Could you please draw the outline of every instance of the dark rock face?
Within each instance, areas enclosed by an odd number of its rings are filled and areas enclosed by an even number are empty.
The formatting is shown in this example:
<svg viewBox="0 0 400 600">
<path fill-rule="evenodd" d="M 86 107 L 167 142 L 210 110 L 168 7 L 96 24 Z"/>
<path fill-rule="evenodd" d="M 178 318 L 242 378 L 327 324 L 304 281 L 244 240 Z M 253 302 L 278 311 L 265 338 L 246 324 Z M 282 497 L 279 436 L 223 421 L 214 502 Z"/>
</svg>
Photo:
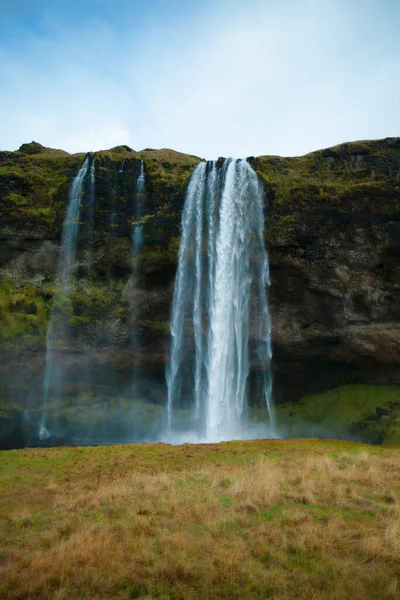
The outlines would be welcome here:
<svg viewBox="0 0 400 600">
<path fill-rule="evenodd" d="M 266 211 L 266 243 L 270 257 L 271 279 L 269 297 L 273 326 L 275 402 L 283 402 L 348 383 L 400 383 L 400 138 L 347 144 L 298 158 L 258 157 L 250 161 L 264 183 Z M 68 407 L 85 387 L 90 373 L 90 401 L 94 403 L 117 396 L 132 397 L 133 369 L 140 371 L 135 390 L 136 397 L 145 397 L 158 406 L 165 400 L 164 370 L 169 350 L 168 326 L 179 245 L 180 221 L 186 184 L 199 159 L 167 150 L 137 152 L 122 146 L 96 155 L 96 188 L 93 237 L 88 234 L 88 188 L 83 198 L 75 288 L 71 297 L 71 335 L 67 346 L 58 348 L 54 361 L 63 367 L 66 387 L 62 401 Z M 60 237 L 70 181 L 85 157 L 46 149 L 33 142 L 22 146 L 17 153 L 2 153 L 0 163 L 0 306 L 1 316 L 0 353 L 0 394 L 6 420 L 14 414 L 6 431 L 22 430 L 16 415 L 21 410 L 36 410 L 41 407 L 42 384 L 46 355 L 45 340 L 60 252 Z M 145 235 L 144 246 L 132 270 L 131 241 L 136 182 L 142 158 L 145 164 L 147 192 L 143 220 Z M 254 363 L 250 383 L 258 374 Z"/>
<path fill-rule="evenodd" d="M 394 138 L 388 140 L 347 144 L 296 159 L 257 158 L 255 163 L 260 176 L 264 179 L 269 217 L 267 223 L 267 241 L 270 255 L 272 281 L 270 296 L 274 333 L 274 352 L 278 383 L 283 364 L 283 380 L 297 376 L 290 368 L 296 363 L 309 374 L 305 377 L 306 389 L 293 385 L 292 395 L 316 391 L 350 381 L 392 383 L 400 381 L 398 342 L 400 334 L 400 256 L 398 247 L 400 206 L 400 139 Z M 277 385 L 276 392 L 278 399 L 282 396 Z"/>
<path fill-rule="evenodd" d="M 275 347 L 274 354 L 278 371 L 281 365 L 280 361 L 300 361 L 302 370 L 305 362 L 310 363 L 311 372 L 307 379 L 307 390 L 298 389 L 298 393 L 322 390 L 327 384 L 327 370 L 332 372 L 331 386 L 351 380 L 363 382 L 400 382 L 400 296 L 397 281 L 399 267 L 393 267 L 389 274 L 380 267 L 383 254 L 390 252 L 393 236 L 391 227 L 380 227 L 381 240 L 377 239 L 372 231 L 359 226 L 347 235 L 342 231 L 338 236 L 340 244 L 327 261 L 323 257 L 323 247 L 319 257 L 312 260 L 271 252 L 272 280 L 270 299 L 273 322 Z M 283 378 L 287 377 L 292 368 L 283 367 Z M 357 238 L 357 250 L 353 247 Z"/>
</svg>

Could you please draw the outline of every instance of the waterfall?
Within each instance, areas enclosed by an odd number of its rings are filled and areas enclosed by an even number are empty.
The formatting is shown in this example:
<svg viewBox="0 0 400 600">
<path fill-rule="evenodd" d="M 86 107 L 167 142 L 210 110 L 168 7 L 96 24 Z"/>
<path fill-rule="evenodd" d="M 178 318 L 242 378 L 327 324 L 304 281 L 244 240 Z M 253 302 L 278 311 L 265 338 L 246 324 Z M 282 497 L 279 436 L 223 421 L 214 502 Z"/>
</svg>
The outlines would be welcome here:
<svg viewBox="0 0 400 600">
<path fill-rule="evenodd" d="M 95 194 L 95 165 L 96 159 L 94 156 L 90 168 L 90 176 L 89 199 L 89 209 L 88 213 L 89 225 L 88 229 L 89 237 L 89 244 L 92 240 L 93 228 L 93 209 Z"/>
<path fill-rule="evenodd" d="M 83 186 L 89 165 L 89 157 L 86 158 L 78 173 L 74 178 L 70 187 L 67 210 L 63 225 L 60 261 L 56 284 L 57 289 L 49 322 L 47 334 L 46 359 L 45 375 L 43 385 L 43 411 L 39 434 L 40 439 L 48 438 L 50 434 L 47 429 L 47 403 L 50 384 L 53 378 L 53 339 L 56 335 L 59 340 L 60 328 L 64 336 L 68 327 L 67 322 L 69 320 L 68 303 L 72 280 L 72 269 L 75 261 L 76 251 L 76 244 L 79 226 L 79 219 Z"/>
<path fill-rule="evenodd" d="M 188 187 L 182 219 L 182 232 L 171 319 L 171 351 L 167 374 L 168 396 L 167 404 L 166 437 L 171 440 L 184 436 L 176 433 L 176 426 L 182 428 L 174 412 L 187 404 L 187 397 L 192 394 L 190 428 L 196 440 L 217 441 L 263 435 L 275 436 L 273 408 L 271 397 L 272 388 L 271 371 L 271 330 L 266 291 L 269 280 L 268 260 L 263 238 L 264 224 L 262 188 L 255 173 L 247 161 L 228 159 L 218 171 L 216 162 L 201 163 L 196 167 Z M 264 398 L 270 425 L 257 433 L 247 416 L 250 359 L 257 363 L 257 370 L 262 376 L 262 389 L 258 391 Z M 193 328 L 193 337 L 184 332 Z"/>
<path fill-rule="evenodd" d="M 172 313 L 170 324 L 170 329 L 172 341 L 170 362 L 167 374 L 168 395 L 167 408 L 167 436 L 172 436 L 172 416 L 174 404 L 180 395 L 183 346 L 184 323 L 186 309 L 189 298 L 190 284 L 189 286 L 191 261 L 189 254 L 192 250 L 192 240 L 194 225 L 194 217 L 196 205 L 201 203 L 204 192 L 206 177 L 206 163 L 202 162 L 196 168 L 189 183 L 182 219 L 182 232 L 178 260 L 178 269 L 175 282 Z M 195 360 L 200 360 L 198 351 Z"/>
<path fill-rule="evenodd" d="M 140 222 L 133 225 L 131 238 L 132 260 L 132 271 L 131 308 L 134 323 L 138 314 L 138 291 L 140 293 L 138 282 L 138 256 L 142 246 L 144 238 L 144 226 Z M 139 174 L 136 183 L 136 190 L 133 214 L 135 222 L 140 221 L 142 214 L 145 195 L 145 180 L 144 161 L 141 159 Z M 138 369 L 138 361 L 140 354 L 139 342 L 136 323 L 132 329 L 132 348 L 134 356 L 133 379 L 133 388 L 137 393 Z"/>
<path fill-rule="evenodd" d="M 95 169 L 96 157 L 93 156 L 89 171 L 89 182 L 86 207 L 87 226 L 86 227 L 86 234 L 88 242 L 87 248 L 85 254 L 85 259 L 87 267 L 87 274 L 90 279 L 92 275 L 92 266 L 93 258 L 92 253 L 93 249 L 92 245 L 93 243 L 94 221 L 94 212 L 95 190 Z"/>
<path fill-rule="evenodd" d="M 138 178 L 136 184 L 136 208 L 134 216 L 136 220 L 140 219 L 142 215 L 143 203 L 143 197 L 145 193 L 145 181 L 144 162 L 142 159 L 140 165 L 140 170 Z M 132 250 L 134 254 L 138 253 L 143 243 L 144 230 L 142 224 L 138 224 L 133 227 L 132 238 Z"/>
</svg>

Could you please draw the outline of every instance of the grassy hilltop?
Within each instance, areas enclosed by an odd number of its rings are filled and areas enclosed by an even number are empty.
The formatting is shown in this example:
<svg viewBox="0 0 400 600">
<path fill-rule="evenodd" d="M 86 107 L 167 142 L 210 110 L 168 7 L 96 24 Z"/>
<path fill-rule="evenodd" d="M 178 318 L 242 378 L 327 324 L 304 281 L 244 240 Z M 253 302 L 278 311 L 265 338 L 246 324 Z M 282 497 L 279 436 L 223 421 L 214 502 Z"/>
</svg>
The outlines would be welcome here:
<svg viewBox="0 0 400 600">
<path fill-rule="evenodd" d="M 333 441 L 294 440 L 235 442 L 213 445 L 181 446 L 149 445 L 23 450 L 4 452 L 0 458 L 0 597 L 4 600 L 94 600 L 107 599 L 180 600 L 255 599 L 296 600 L 395 600 L 400 595 L 400 450 Z"/>
</svg>

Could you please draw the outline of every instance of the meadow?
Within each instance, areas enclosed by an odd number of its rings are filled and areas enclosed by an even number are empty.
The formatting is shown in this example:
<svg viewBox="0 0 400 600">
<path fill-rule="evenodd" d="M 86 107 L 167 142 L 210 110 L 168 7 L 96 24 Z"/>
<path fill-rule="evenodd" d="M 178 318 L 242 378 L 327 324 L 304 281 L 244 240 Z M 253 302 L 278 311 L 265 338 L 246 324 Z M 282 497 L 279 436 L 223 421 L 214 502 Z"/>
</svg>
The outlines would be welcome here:
<svg viewBox="0 0 400 600">
<path fill-rule="evenodd" d="M 77 599 L 98 600 L 108 598 L 153 600 L 237 599 L 314 600 L 394 600 L 400 597 L 400 449 L 331 440 L 257 440 L 205 445 L 168 446 L 163 444 L 16 450 L 0 452 L 0 598 L 4 600 L 73 600 Z"/>
</svg>

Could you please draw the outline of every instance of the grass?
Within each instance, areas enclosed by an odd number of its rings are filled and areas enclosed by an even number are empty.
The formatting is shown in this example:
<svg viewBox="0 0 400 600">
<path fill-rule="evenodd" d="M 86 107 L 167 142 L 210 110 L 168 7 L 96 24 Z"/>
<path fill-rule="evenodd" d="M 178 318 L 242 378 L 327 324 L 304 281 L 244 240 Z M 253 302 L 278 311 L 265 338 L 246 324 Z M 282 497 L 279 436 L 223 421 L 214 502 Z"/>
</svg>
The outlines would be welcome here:
<svg viewBox="0 0 400 600">
<path fill-rule="evenodd" d="M 148 445 L 26 450 L 3 452 L 0 459 L 0 540 L 0 598 L 5 599 L 99 599 L 106 598 L 181 599 L 314 599 L 396 599 L 400 592 L 400 450 L 338 441 L 292 440 L 235 442 L 213 445 Z"/>
<path fill-rule="evenodd" d="M 306 435 L 353 438 L 371 443 L 387 443 L 400 444 L 400 432 L 399 428 L 400 410 L 400 386 L 370 385 L 346 385 L 318 394 L 305 397 L 296 402 L 283 404 L 277 407 L 277 418 L 284 435 L 300 437 Z"/>
</svg>

